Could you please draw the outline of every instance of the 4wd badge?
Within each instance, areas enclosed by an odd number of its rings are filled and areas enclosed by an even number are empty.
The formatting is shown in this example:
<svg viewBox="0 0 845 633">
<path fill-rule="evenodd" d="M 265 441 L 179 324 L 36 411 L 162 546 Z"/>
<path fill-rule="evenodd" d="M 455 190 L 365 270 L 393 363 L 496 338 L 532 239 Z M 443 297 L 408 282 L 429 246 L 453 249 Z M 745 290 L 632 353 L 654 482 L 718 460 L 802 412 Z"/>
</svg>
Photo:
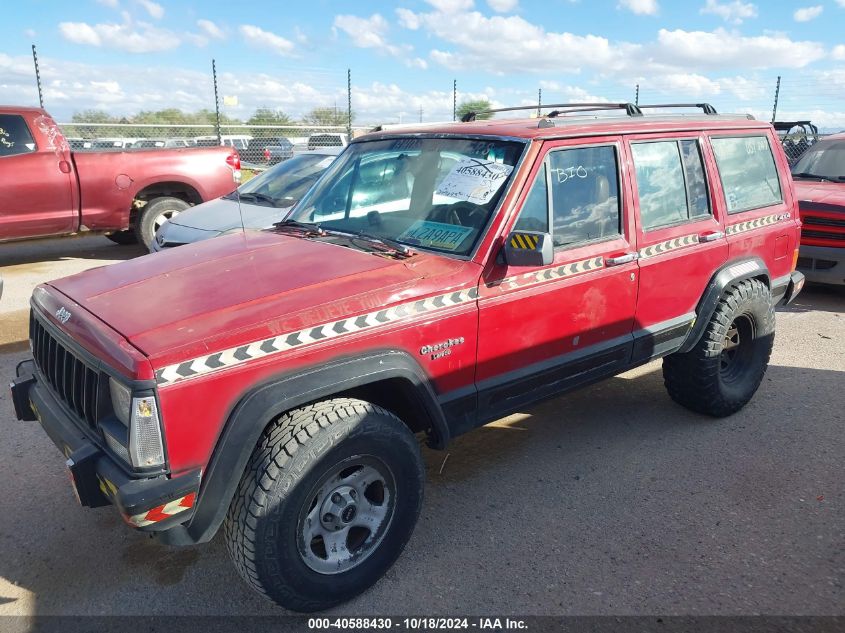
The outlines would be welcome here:
<svg viewBox="0 0 845 633">
<path fill-rule="evenodd" d="M 66 308 L 62 307 L 56 311 L 55 315 L 58 321 L 64 324 L 71 318 L 71 314 Z"/>
</svg>

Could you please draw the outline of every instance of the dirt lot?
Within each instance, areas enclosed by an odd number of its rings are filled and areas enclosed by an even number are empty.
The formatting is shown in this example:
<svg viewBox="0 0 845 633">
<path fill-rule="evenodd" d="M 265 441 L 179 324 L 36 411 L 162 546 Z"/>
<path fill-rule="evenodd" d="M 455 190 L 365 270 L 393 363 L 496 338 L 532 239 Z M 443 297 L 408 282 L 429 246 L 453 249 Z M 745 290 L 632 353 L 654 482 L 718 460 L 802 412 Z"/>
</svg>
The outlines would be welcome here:
<svg viewBox="0 0 845 633">
<path fill-rule="evenodd" d="M 658 362 L 482 428 L 457 440 L 446 452 L 425 451 L 429 485 L 421 519 L 410 544 L 394 568 L 372 590 L 334 612 L 341 614 L 761 614 L 845 614 L 845 494 L 842 477 L 845 447 L 845 291 L 809 287 L 791 307 L 779 310 L 775 350 L 767 376 L 754 400 L 740 413 L 723 421 L 703 418 L 674 405 L 665 393 Z M 85 510 L 75 505 L 60 454 L 36 424 L 15 422 L 7 391 L 0 391 L 0 608 L 0 614 L 272 614 L 281 612 L 245 587 L 230 564 L 222 540 L 187 549 L 168 549 L 128 529 L 111 509 Z M 0 269 L 7 285 L 1 312 L 10 316 L 26 309 L 26 297 L 36 282 L 136 254 L 96 237 L 56 247 L 47 243 L 18 249 L 16 265 L 4 245 Z M 0 376 L 9 379 L 26 353 L 20 347 L 20 317 L 6 316 L 1 329 L 9 344 L 0 356 Z"/>
</svg>

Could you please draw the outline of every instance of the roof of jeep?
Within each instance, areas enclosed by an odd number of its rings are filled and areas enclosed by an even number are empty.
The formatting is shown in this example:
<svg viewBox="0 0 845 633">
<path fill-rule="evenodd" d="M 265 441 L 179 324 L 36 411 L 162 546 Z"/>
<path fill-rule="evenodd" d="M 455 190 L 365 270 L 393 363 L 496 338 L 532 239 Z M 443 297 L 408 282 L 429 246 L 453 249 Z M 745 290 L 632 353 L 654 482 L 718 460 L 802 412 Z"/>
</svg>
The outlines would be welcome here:
<svg viewBox="0 0 845 633">
<path fill-rule="evenodd" d="M 632 116 L 561 116 L 554 118 L 536 118 L 479 120 L 471 122 L 450 122 L 401 126 L 364 135 L 355 140 L 371 140 L 375 138 L 411 135 L 476 135 L 532 139 L 549 139 L 630 133 L 671 132 L 706 130 L 766 129 L 771 127 L 770 123 L 749 119 L 744 115 L 654 115 Z M 540 121 L 551 122 L 549 127 L 538 127 Z"/>
</svg>

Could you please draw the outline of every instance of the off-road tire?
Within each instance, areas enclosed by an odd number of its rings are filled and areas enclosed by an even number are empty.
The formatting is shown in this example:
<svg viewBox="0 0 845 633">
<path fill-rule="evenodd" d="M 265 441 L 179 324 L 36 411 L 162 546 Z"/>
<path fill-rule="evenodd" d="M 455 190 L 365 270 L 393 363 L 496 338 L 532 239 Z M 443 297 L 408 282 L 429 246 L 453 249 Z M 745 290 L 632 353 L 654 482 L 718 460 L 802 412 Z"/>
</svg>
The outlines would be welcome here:
<svg viewBox="0 0 845 633">
<path fill-rule="evenodd" d="M 107 238 L 113 242 L 120 245 L 131 245 L 139 243 L 136 233 L 131 229 L 126 229 L 128 230 L 119 231 L 106 235 Z"/>
<path fill-rule="evenodd" d="M 168 218 L 192 206 L 182 199 L 166 196 L 152 199 L 141 209 L 136 223 L 135 232 L 140 240 L 148 250 L 150 250 L 157 230 L 159 226 L 157 222 L 161 216 L 169 214 Z"/>
<path fill-rule="evenodd" d="M 736 284 L 722 297 L 700 339 L 689 352 L 669 355 L 663 359 L 664 383 L 672 400 L 691 410 L 715 417 L 728 416 L 738 411 L 748 403 L 760 385 L 766 370 L 773 346 L 775 326 L 774 305 L 768 288 L 761 280 L 749 279 Z M 729 332 L 739 332 L 739 343 L 735 348 L 727 349 L 732 343 L 727 340 Z M 726 367 L 727 359 L 723 352 L 727 353 L 736 350 L 733 362 L 742 364 Z"/>
<path fill-rule="evenodd" d="M 224 525 L 225 540 L 235 567 L 249 585 L 282 607 L 298 612 L 315 612 L 346 601 L 373 585 L 397 559 L 411 535 L 419 514 L 423 498 L 424 468 L 418 442 L 401 420 L 389 411 L 361 400 L 340 398 L 316 403 L 286 413 L 269 425 L 258 442 L 230 506 Z M 383 536 L 366 557 L 349 570 L 330 574 L 319 573 L 307 565 L 299 548 L 298 529 L 301 514 L 322 477 L 343 461 L 362 455 L 374 456 L 391 470 L 396 485 L 395 506 Z"/>
</svg>

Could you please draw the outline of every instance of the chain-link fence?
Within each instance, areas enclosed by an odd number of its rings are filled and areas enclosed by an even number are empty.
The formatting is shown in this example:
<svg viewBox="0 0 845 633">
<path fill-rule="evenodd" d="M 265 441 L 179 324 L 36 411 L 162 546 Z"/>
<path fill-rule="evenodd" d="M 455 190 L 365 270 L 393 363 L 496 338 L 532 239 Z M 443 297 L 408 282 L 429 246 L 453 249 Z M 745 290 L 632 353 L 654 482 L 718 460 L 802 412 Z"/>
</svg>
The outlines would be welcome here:
<svg viewBox="0 0 845 633">
<path fill-rule="evenodd" d="M 184 124 L 90 123 L 71 122 L 59 124 L 74 151 L 115 151 L 213 146 L 220 145 L 234 147 L 238 152 L 245 167 L 260 169 L 285 160 L 300 152 L 336 147 L 344 147 L 350 140 L 347 126 L 331 125 L 260 125 L 236 124 L 220 125 L 219 133 L 215 124 Z M 353 137 L 370 128 L 354 125 L 351 129 Z"/>
</svg>

